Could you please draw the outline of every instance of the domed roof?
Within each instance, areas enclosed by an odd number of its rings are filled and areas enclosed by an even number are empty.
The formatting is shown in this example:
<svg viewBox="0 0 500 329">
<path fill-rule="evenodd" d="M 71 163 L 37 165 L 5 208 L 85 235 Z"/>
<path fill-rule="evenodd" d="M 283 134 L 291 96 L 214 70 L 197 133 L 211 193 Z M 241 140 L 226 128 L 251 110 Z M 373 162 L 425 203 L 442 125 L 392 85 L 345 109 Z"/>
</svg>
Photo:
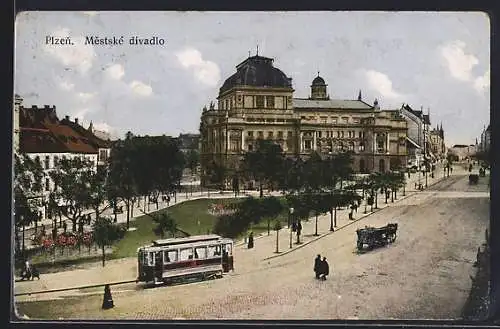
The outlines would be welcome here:
<svg viewBox="0 0 500 329">
<path fill-rule="evenodd" d="M 323 78 L 318 75 L 313 81 L 312 84 L 313 86 L 318 85 L 326 85 L 326 84 Z"/>
<path fill-rule="evenodd" d="M 245 85 L 249 86 L 262 87 L 292 88 L 292 79 L 287 77 L 286 74 L 277 68 L 273 67 L 273 60 L 274 59 L 260 56 L 254 56 L 248 58 L 237 66 L 237 72 L 225 80 L 225 81 L 220 89 L 219 93 L 222 93 L 236 86 L 241 86 Z"/>
</svg>

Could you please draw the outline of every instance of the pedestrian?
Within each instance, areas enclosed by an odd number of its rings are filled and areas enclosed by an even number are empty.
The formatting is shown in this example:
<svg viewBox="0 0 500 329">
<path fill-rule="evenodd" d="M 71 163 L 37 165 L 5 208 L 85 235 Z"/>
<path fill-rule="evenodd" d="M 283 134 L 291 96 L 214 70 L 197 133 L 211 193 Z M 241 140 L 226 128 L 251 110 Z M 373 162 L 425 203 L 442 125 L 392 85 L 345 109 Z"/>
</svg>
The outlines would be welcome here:
<svg viewBox="0 0 500 329">
<path fill-rule="evenodd" d="M 104 296 L 102 305 L 102 309 L 109 309 L 114 307 L 114 303 L 112 297 L 110 289 L 109 284 L 106 284 L 105 287 L 104 292 Z"/>
<path fill-rule="evenodd" d="M 329 274 L 329 266 L 325 256 L 323 259 L 320 264 L 320 279 L 322 280 L 326 280 L 326 278 Z"/>
<path fill-rule="evenodd" d="M 254 241 L 253 232 L 250 232 L 248 239 L 248 249 L 250 249 L 254 247 Z"/>
<path fill-rule="evenodd" d="M 315 259 L 314 264 L 314 266 L 315 278 L 318 279 L 320 278 L 320 272 L 321 260 L 321 256 L 319 253 Z"/>
</svg>

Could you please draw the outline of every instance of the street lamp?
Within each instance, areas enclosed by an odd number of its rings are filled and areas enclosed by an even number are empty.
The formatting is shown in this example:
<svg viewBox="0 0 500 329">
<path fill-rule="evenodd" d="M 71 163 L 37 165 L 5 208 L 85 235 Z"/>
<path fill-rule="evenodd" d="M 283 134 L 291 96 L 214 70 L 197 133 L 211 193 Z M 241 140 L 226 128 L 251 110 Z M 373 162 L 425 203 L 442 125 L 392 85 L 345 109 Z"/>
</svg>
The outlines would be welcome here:
<svg viewBox="0 0 500 329">
<path fill-rule="evenodd" d="M 290 207 L 289 212 L 289 227 L 290 231 L 289 244 L 290 250 L 292 247 L 293 234 L 292 231 L 292 225 L 291 225 L 293 218 L 294 208 L 292 207 Z"/>
</svg>

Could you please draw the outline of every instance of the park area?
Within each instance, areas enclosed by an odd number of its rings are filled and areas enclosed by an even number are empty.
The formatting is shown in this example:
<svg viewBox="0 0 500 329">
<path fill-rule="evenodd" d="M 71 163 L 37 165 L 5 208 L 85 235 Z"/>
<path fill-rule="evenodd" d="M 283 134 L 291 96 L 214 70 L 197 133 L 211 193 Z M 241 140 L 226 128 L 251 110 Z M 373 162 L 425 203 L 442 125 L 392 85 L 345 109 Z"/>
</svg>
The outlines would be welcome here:
<svg viewBox="0 0 500 329">
<path fill-rule="evenodd" d="M 154 231 L 158 224 L 154 219 L 166 214 L 175 222 L 175 234 L 171 232 L 165 232 L 165 237 L 180 237 L 188 235 L 196 235 L 212 233 L 220 217 L 234 214 L 243 200 L 243 198 L 215 198 L 206 198 L 189 200 L 131 219 L 128 231 L 124 222 L 119 224 L 123 229 L 123 233 L 115 243 L 105 248 L 106 260 L 116 259 L 136 256 L 137 248 L 147 244 L 161 237 Z M 76 242 L 76 238 L 73 233 L 61 234 L 55 242 L 48 244 L 41 241 L 40 246 L 32 252 L 31 259 L 32 264 L 39 268 L 45 273 L 52 272 L 79 267 L 85 263 L 99 261 L 102 257 L 102 251 L 92 240 L 92 232 L 84 232 L 85 240 L 81 244 Z M 256 234 L 267 231 L 267 221 L 264 219 L 247 227 L 241 227 L 241 232 L 236 234 L 235 239 L 241 239 L 251 231 Z M 286 200 L 282 197 L 275 198 L 284 205 L 276 219 L 285 225 L 288 219 L 287 210 L 285 206 Z M 61 236 L 68 236 L 63 240 Z"/>
</svg>

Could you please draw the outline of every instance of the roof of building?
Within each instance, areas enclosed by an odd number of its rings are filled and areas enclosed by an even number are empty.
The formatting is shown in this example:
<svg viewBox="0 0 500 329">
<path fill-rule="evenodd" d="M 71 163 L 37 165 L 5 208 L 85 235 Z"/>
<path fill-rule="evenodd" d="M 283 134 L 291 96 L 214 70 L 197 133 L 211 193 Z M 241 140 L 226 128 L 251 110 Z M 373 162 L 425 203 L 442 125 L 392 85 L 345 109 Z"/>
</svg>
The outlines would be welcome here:
<svg viewBox="0 0 500 329">
<path fill-rule="evenodd" d="M 337 109 L 364 109 L 366 110 L 373 109 L 373 107 L 362 101 L 356 100 L 349 100 L 331 99 L 325 100 L 309 99 L 293 98 L 292 103 L 294 108 L 308 108 Z"/>
<path fill-rule="evenodd" d="M 312 82 L 312 85 L 315 86 L 325 86 L 326 84 L 324 79 L 318 75 Z"/>
<path fill-rule="evenodd" d="M 238 65 L 236 66 L 237 72 L 227 78 L 220 89 L 220 94 L 237 86 L 271 87 L 278 88 L 292 88 L 291 78 L 288 78 L 285 73 L 273 66 L 273 59 L 256 55 L 248 58 Z"/>
<path fill-rule="evenodd" d="M 97 153 L 97 150 L 86 137 L 82 136 L 75 131 L 70 127 L 59 123 L 53 124 L 46 123 L 44 124 L 59 141 L 63 143 L 70 152 L 79 153 Z"/>
<path fill-rule="evenodd" d="M 103 140 L 94 135 L 94 134 L 77 123 L 65 118 L 59 122 L 63 125 L 69 126 L 71 128 L 83 137 L 87 139 L 90 144 L 97 148 L 110 148 L 110 142 L 108 141 Z"/>
<path fill-rule="evenodd" d="M 69 152 L 68 148 L 58 139 L 54 137 L 52 133 L 47 129 L 40 129 L 26 128 L 20 127 L 20 151 L 24 153 L 65 153 Z"/>
</svg>

